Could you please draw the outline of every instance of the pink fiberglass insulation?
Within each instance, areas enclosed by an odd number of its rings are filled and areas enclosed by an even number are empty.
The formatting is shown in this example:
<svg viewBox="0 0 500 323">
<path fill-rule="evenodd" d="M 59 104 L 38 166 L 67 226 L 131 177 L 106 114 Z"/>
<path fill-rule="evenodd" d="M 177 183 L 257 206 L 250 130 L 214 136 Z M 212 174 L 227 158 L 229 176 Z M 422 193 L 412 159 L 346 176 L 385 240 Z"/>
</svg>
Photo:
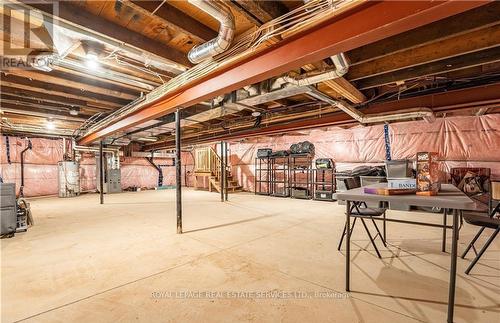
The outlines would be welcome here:
<svg viewBox="0 0 500 323">
<path fill-rule="evenodd" d="M 58 194 L 58 168 L 57 163 L 63 159 L 62 139 L 53 139 L 31 138 L 32 148 L 25 153 L 25 182 L 24 193 L 26 197 L 54 195 Z M 122 188 L 137 187 L 152 189 L 158 186 L 158 171 L 147 162 L 145 158 L 122 158 L 121 163 Z M 16 137 L 9 137 L 9 146 L 10 164 L 7 158 L 6 136 L 2 136 L 1 140 L 0 161 L 0 174 L 4 182 L 15 182 L 18 193 L 21 182 L 21 151 L 27 147 L 27 140 Z M 93 154 L 85 153 L 80 161 L 80 184 L 82 192 L 96 190 L 96 162 Z M 187 180 L 188 186 L 192 185 L 193 161 L 191 154 L 183 152 L 182 157 L 183 166 L 182 170 L 183 186 Z M 164 185 L 175 185 L 175 166 L 163 166 Z M 155 162 L 162 165 L 171 164 L 171 159 L 157 158 Z M 184 174 L 189 171 L 188 177 Z"/>
<path fill-rule="evenodd" d="M 36 196 L 57 194 L 58 182 L 58 171 L 57 162 L 62 159 L 62 140 L 55 140 L 47 139 L 31 138 L 32 149 L 25 152 L 24 157 L 25 166 L 24 171 L 25 184 L 24 189 L 25 196 Z M 15 182 L 18 191 L 21 184 L 21 152 L 28 146 L 28 140 L 16 137 L 9 137 L 10 155 L 10 165 L 7 160 L 6 138 L 2 136 L 0 156 L 1 175 L 4 182 Z"/>
<path fill-rule="evenodd" d="M 392 159 L 409 159 L 414 160 L 417 152 L 422 151 L 434 151 L 440 153 L 441 165 L 441 179 L 446 181 L 446 174 L 451 167 L 487 167 L 492 169 L 492 178 L 500 178 L 500 114 L 472 117 L 451 117 L 443 119 L 438 119 L 432 123 L 418 121 L 394 123 L 389 125 L 390 141 L 390 147 Z M 245 190 L 254 190 L 254 165 L 257 149 L 262 148 L 271 148 L 275 150 L 289 149 L 290 145 L 294 143 L 307 140 L 315 144 L 316 151 L 315 158 L 331 158 L 335 161 L 337 170 L 351 169 L 364 164 L 375 165 L 383 165 L 385 160 L 385 150 L 384 129 L 383 125 L 377 125 L 366 127 L 360 126 L 349 129 L 332 128 L 328 129 L 319 129 L 272 137 L 250 138 L 230 143 L 231 159 L 234 175 Z"/>
<path fill-rule="evenodd" d="M 451 167 L 491 167 L 493 178 L 500 178 L 500 114 L 483 116 L 471 117 L 451 117 L 437 120 L 432 123 L 421 121 L 394 123 L 389 125 L 391 155 L 393 159 L 414 159 L 418 151 L 435 151 L 440 154 L 442 175 L 442 180 Z M 234 178 L 247 190 L 253 190 L 255 169 L 254 164 L 257 148 L 271 148 L 275 150 L 289 149 L 291 144 L 307 140 L 313 142 L 316 148 L 316 158 L 332 158 L 335 162 L 338 170 L 351 169 L 362 164 L 383 165 L 385 157 L 384 125 L 376 125 L 365 127 L 360 126 L 349 129 L 334 128 L 297 132 L 279 136 L 244 139 L 230 143 L 230 159 Z M 57 162 L 62 160 L 62 140 L 39 139 L 31 139 L 34 149 L 25 153 L 25 196 L 51 195 L 57 194 Z M 121 158 L 122 180 L 122 188 L 135 187 L 153 188 L 157 186 L 158 171 L 143 158 Z M 6 182 L 16 182 L 18 189 L 20 184 L 20 153 L 26 146 L 27 140 L 10 136 L 10 165 L 7 160 L 5 135 L 1 139 L 0 163 L 2 179 Z M 86 153 L 81 161 L 81 191 L 95 190 L 95 157 Z M 193 155 L 189 152 L 182 152 L 182 185 L 193 186 Z M 164 185 L 175 185 L 175 166 L 162 166 Z M 162 165 L 170 164 L 172 159 L 155 159 L 156 163 Z"/>
</svg>

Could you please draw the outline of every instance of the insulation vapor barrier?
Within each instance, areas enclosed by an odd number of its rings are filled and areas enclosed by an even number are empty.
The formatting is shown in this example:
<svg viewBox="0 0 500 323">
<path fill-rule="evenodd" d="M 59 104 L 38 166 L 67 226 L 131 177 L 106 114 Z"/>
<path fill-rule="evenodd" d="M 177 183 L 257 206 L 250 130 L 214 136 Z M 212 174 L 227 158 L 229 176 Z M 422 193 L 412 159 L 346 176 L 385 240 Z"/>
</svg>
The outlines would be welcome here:
<svg viewBox="0 0 500 323">
<path fill-rule="evenodd" d="M 24 196 L 29 197 L 53 195 L 58 195 L 58 162 L 63 160 L 63 146 L 62 139 L 51 139 L 31 138 L 32 149 L 25 152 L 24 171 Z M 137 187 L 152 189 L 158 186 L 158 171 L 144 158 L 125 158 L 121 157 L 121 179 L 122 189 Z M 7 152 L 7 143 L 6 136 L 1 136 L 0 163 L 0 175 L 4 182 L 16 183 L 16 189 L 18 193 L 21 183 L 21 153 L 27 146 L 29 140 L 16 137 L 9 137 L 9 159 Z M 93 154 L 84 154 L 80 162 L 80 183 L 82 192 L 96 190 L 96 160 Z M 183 185 L 192 186 L 193 160 L 191 153 L 183 151 L 182 156 Z M 164 178 L 163 185 L 175 185 L 175 166 L 162 166 Z M 171 159 L 155 158 L 155 163 L 162 165 L 172 165 Z"/>
<path fill-rule="evenodd" d="M 395 123 L 388 125 L 390 152 L 392 159 L 414 159 L 418 151 L 431 151 L 438 152 L 440 156 L 441 181 L 447 180 L 446 173 L 453 167 L 484 167 L 491 168 L 493 178 L 500 178 L 500 114 L 473 117 L 451 117 L 437 120 L 432 123 L 421 121 Z M 315 158 L 331 158 L 335 160 L 337 170 L 341 171 L 363 165 L 383 165 L 386 158 L 386 148 L 383 124 L 366 127 L 361 126 L 349 129 L 333 128 L 290 133 L 286 135 L 270 137 L 259 137 L 230 142 L 230 161 L 234 178 L 247 190 L 252 191 L 254 187 L 254 164 L 258 148 L 271 148 L 275 151 L 289 149 L 291 144 L 307 140 L 312 142 L 316 148 Z M 38 139 L 31 139 L 34 148 L 25 152 L 25 196 L 55 195 L 58 191 L 58 173 L 57 162 L 63 159 L 62 140 Z M 133 158 L 121 158 L 122 189 L 132 187 L 153 188 L 158 186 L 158 171 L 144 158 Z M 10 156 L 10 165 L 7 159 L 6 138 L 2 135 L 0 157 L 1 176 L 5 182 L 15 182 L 18 190 L 20 185 L 20 154 L 27 144 L 27 140 L 9 136 Z M 81 187 L 82 191 L 93 191 L 96 187 L 96 171 L 95 158 L 91 155 L 85 154 L 80 163 Z M 182 182 L 184 186 L 193 186 L 194 181 L 193 174 L 194 169 L 193 155 L 189 152 L 182 152 Z M 175 185 L 175 167 L 171 165 L 171 159 L 158 159 L 154 162 L 161 166 L 164 178 L 163 185 Z"/>
<path fill-rule="evenodd" d="M 446 173 L 453 167 L 484 167 L 491 168 L 492 178 L 500 178 L 500 114 L 473 117 L 450 117 L 443 119 L 438 119 L 432 123 L 417 121 L 395 123 L 388 125 L 391 159 L 407 159 L 414 160 L 417 152 L 424 151 L 438 152 L 440 157 L 440 177 L 443 182 L 448 179 Z M 231 142 L 231 161 L 233 168 L 233 174 L 244 188 L 250 191 L 254 190 L 254 165 L 257 149 L 262 148 L 270 148 L 274 151 L 289 149 L 291 144 L 307 140 L 313 143 L 316 149 L 315 158 L 331 158 L 335 161 L 337 170 L 342 171 L 362 165 L 383 165 L 386 158 L 386 147 L 384 135 L 384 124 L 365 127 L 361 126 L 349 129 L 334 128 L 297 132 L 275 137 L 250 138 Z"/>
</svg>

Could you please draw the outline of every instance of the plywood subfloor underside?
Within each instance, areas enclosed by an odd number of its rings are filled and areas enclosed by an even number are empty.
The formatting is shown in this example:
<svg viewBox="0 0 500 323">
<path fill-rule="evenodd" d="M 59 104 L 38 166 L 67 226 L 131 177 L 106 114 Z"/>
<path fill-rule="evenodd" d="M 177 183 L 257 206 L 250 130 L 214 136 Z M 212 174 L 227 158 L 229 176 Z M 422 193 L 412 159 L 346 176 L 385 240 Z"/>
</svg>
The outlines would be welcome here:
<svg viewBox="0 0 500 323">
<path fill-rule="evenodd" d="M 172 321 L 234 322 L 239 321 L 356 322 L 445 322 L 449 272 L 449 254 L 441 252 L 441 230 L 390 223 L 388 229 L 389 249 L 380 247 L 384 259 L 377 258 L 361 225 L 356 226 L 353 239 L 352 294 L 344 295 L 344 254 L 336 249 L 344 224 L 343 207 L 333 203 L 264 197 L 243 193 L 230 196 L 231 201 L 223 204 L 215 193 L 186 190 L 184 194 L 184 235 L 175 235 L 175 191 L 152 191 L 109 195 L 104 206 L 98 205 L 98 196 L 93 194 L 71 199 L 45 198 L 31 201 L 36 224 L 29 232 L 1 242 L 2 258 L 2 322 L 23 320 L 35 322 Z M 469 277 L 463 273 L 469 261 L 458 259 L 456 322 L 500 322 L 500 243 L 497 239 Z M 390 216 L 441 222 L 440 215 L 389 211 Z M 477 229 L 466 224 L 461 232 L 459 253 Z M 214 298 L 196 299 L 196 292 L 221 292 Z M 281 291 L 289 293 L 286 298 L 266 297 Z M 266 293 L 263 298 L 249 297 L 252 293 Z"/>
</svg>

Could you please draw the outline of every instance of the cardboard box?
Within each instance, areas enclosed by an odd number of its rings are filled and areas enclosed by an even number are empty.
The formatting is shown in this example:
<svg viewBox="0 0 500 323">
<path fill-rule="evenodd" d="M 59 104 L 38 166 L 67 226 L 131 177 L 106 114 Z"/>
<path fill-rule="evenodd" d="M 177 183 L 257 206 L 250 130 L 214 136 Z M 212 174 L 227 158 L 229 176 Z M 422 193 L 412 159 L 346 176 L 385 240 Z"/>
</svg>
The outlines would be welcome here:
<svg viewBox="0 0 500 323">
<path fill-rule="evenodd" d="M 434 152 L 418 152 L 417 155 L 417 195 L 423 195 L 428 196 L 437 195 L 440 188 L 438 173 L 438 154 Z"/>
<path fill-rule="evenodd" d="M 416 179 L 412 178 L 388 178 L 388 188 L 403 189 L 416 189 Z"/>
</svg>

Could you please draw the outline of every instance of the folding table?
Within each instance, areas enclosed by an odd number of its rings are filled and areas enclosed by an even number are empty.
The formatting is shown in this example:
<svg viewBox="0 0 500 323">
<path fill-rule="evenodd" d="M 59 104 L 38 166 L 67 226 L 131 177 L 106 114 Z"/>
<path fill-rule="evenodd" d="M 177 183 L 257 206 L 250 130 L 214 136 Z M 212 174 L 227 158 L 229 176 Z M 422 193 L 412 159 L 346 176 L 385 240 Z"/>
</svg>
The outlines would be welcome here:
<svg viewBox="0 0 500 323">
<path fill-rule="evenodd" d="M 346 227 L 351 229 L 351 202 L 357 201 L 368 202 L 391 202 L 410 206 L 431 207 L 440 207 L 444 209 L 453 210 L 453 221 L 452 225 L 429 223 L 387 218 L 383 219 L 375 218 L 375 220 L 394 222 L 435 227 L 446 229 L 452 229 L 452 243 L 449 286 L 448 307 L 448 316 L 447 321 L 451 323 L 453 320 L 455 297 L 455 292 L 456 274 L 459 215 L 459 210 L 475 210 L 475 203 L 467 196 L 457 188 L 450 184 L 443 184 L 437 196 L 421 196 L 413 194 L 409 195 L 384 195 L 366 194 L 363 187 L 337 193 L 337 200 L 346 200 Z M 350 291 L 350 230 L 346 230 L 346 291 Z M 378 183 L 365 187 L 378 188 L 386 188 L 388 183 Z"/>
</svg>

